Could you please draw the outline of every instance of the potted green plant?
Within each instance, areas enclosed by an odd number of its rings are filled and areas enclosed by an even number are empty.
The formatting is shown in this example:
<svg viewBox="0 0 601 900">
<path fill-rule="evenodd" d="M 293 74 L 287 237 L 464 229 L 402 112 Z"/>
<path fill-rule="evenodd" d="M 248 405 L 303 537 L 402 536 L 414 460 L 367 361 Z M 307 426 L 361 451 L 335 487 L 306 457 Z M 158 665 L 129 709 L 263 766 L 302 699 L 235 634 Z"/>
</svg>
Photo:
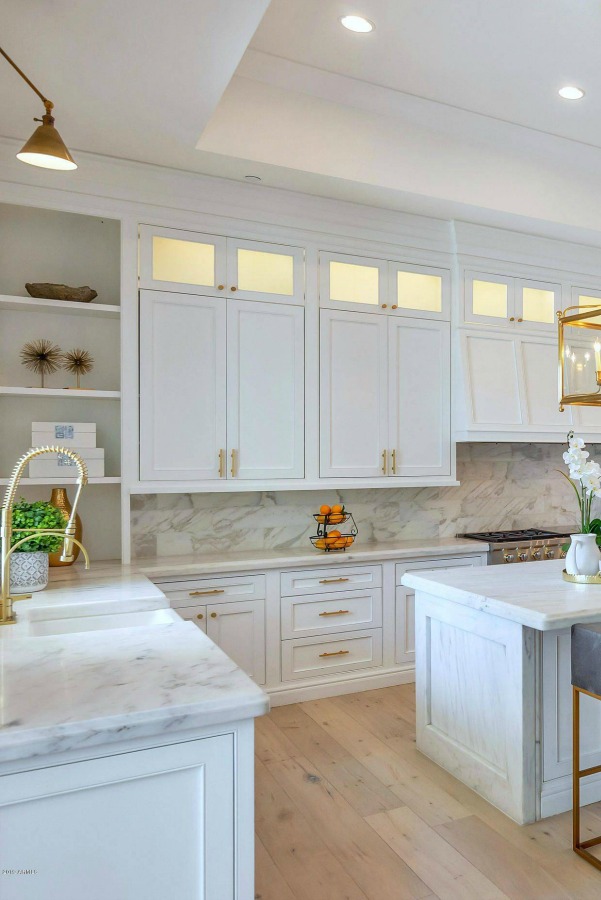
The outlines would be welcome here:
<svg viewBox="0 0 601 900">
<path fill-rule="evenodd" d="M 49 565 L 48 554 L 56 551 L 60 548 L 63 539 L 56 535 L 40 533 L 31 535 L 29 539 L 17 547 L 10 557 L 10 589 L 12 594 L 23 594 L 42 590 L 47 586 Z M 42 501 L 30 502 L 21 499 L 13 508 L 11 547 L 16 545 L 22 538 L 28 537 L 28 533 L 19 529 L 52 529 L 64 531 L 65 523 L 62 512 L 50 503 Z"/>
</svg>

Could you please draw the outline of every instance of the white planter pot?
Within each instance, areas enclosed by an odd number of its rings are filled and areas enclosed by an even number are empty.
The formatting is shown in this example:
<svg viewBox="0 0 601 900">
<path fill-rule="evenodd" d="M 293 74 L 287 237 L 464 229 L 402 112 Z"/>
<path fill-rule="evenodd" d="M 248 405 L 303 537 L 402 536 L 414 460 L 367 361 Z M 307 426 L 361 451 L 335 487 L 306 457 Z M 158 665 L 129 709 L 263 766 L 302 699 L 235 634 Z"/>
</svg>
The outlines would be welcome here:
<svg viewBox="0 0 601 900">
<path fill-rule="evenodd" d="M 570 536 L 571 538 L 571 544 L 565 559 L 565 564 L 566 572 L 571 575 L 597 575 L 599 572 L 599 566 L 601 558 L 595 534 L 574 534 Z"/>
<path fill-rule="evenodd" d="M 47 586 L 49 577 L 49 567 L 48 554 L 40 551 L 32 552 L 17 552 L 12 553 L 10 560 L 10 588 L 11 594 L 26 594 L 42 590 Z"/>
</svg>

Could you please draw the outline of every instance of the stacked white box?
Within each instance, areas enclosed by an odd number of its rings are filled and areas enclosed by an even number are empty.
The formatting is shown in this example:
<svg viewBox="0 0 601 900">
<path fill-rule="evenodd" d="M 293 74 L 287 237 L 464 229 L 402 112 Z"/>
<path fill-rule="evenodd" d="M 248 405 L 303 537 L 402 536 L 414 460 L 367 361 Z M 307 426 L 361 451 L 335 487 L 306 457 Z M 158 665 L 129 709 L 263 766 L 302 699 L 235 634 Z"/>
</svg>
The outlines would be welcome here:
<svg viewBox="0 0 601 900">
<path fill-rule="evenodd" d="M 57 446 L 76 451 L 86 464 L 90 478 L 103 478 L 105 474 L 105 449 L 96 447 L 96 423 L 33 422 L 32 427 L 32 447 Z M 75 481 L 78 476 L 76 463 L 67 455 L 59 453 L 48 453 L 31 461 L 29 465 L 29 477 L 33 479 L 55 479 L 60 482 Z"/>
</svg>

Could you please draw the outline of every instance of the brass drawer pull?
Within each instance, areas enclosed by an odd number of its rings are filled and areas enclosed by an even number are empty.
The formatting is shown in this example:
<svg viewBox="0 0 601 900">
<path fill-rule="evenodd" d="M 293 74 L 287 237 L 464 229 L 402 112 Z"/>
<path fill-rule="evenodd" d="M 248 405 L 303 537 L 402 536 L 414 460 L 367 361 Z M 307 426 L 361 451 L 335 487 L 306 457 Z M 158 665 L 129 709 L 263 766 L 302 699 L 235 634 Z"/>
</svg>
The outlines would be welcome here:
<svg viewBox="0 0 601 900">
<path fill-rule="evenodd" d="M 325 652 L 319 655 L 321 659 L 322 658 L 327 657 L 332 657 L 346 655 L 350 653 L 350 651 L 346 650 L 339 650 L 341 651 L 333 652 Z"/>
<path fill-rule="evenodd" d="M 324 579 L 320 580 L 319 584 L 328 584 L 341 583 L 348 582 L 350 579 L 347 577 L 338 577 L 340 578 Z"/>
<path fill-rule="evenodd" d="M 225 593 L 225 589 L 211 589 L 213 590 L 196 591 L 188 593 L 190 597 L 210 595 L 220 594 Z"/>
<path fill-rule="evenodd" d="M 341 610 L 336 611 L 326 611 L 319 613 L 320 618 L 321 617 L 336 616 L 348 614 L 350 613 L 350 610 Z"/>
<path fill-rule="evenodd" d="M 231 474 L 232 478 L 236 477 L 236 450 L 232 448 L 231 453 Z"/>
<path fill-rule="evenodd" d="M 387 451 L 383 450 L 381 455 L 382 459 L 382 465 L 381 470 L 383 475 L 387 475 Z"/>
<path fill-rule="evenodd" d="M 196 618 L 199 620 L 203 620 L 204 618 L 204 614 L 200 613 L 196 615 Z"/>
<path fill-rule="evenodd" d="M 225 477 L 225 449 L 220 449 L 218 454 L 219 466 L 219 478 Z"/>
<path fill-rule="evenodd" d="M 209 615 L 211 615 L 211 618 L 216 619 L 218 614 L 215 612 L 213 612 Z"/>
<path fill-rule="evenodd" d="M 392 467 L 392 474 L 395 475 L 397 474 L 396 455 L 396 449 L 393 449 L 391 453 Z"/>
</svg>

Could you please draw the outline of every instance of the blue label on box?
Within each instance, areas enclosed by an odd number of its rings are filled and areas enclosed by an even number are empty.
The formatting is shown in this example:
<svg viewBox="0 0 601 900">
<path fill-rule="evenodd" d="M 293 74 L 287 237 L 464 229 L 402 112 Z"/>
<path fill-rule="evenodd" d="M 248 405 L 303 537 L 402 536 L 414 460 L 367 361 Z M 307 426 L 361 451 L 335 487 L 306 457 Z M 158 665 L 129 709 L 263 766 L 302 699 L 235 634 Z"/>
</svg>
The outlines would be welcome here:
<svg viewBox="0 0 601 900">
<path fill-rule="evenodd" d="M 74 435 L 74 429 L 73 425 L 62 424 L 60 425 L 55 425 L 55 439 L 73 439 Z"/>
<path fill-rule="evenodd" d="M 58 466 L 60 467 L 67 466 L 71 467 L 76 466 L 76 462 L 70 457 L 64 454 L 58 453 Z"/>
</svg>

